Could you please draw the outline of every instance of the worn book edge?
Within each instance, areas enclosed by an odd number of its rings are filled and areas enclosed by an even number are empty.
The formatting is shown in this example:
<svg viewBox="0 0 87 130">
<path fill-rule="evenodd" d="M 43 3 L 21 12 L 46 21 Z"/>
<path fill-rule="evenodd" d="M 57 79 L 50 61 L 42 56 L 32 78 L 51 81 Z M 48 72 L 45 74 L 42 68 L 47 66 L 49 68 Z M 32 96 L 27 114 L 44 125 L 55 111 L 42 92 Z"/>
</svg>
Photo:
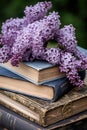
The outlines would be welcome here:
<svg viewBox="0 0 87 130">
<path fill-rule="evenodd" d="M 22 104 L 29 108 L 32 111 L 37 112 L 40 117 L 40 122 L 36 121 L 35 120 L 31 118 L 34 121 L 32 122 L 37 122 L 39 124 L 43 126 L 47 126 L 56 122 L 60 120 L 69 118 L 69 117 L 78 113 L 82 111 L 87 109 L 86 107 L 87 105 L 86 100 L 87 102 L 87 92 L 86 90 L 86 94 L 84 90 L 78 92 L 74 90 L 70 92 L 69 92 L 68 96 L 67 94 L 58 101 L 54 103 L 45 102 L 43 103 L 47 105 L 46 106 L 44 105 L 39 105 L 41 104 L 36 102 L 38 102 L 38 98 L 35 102 L 34 99 L 28 98 L 30 99 L 26 98 L 29 100 L 26 100 L 22 95 L 22 97 L 18 95 L 17 96 L 13 94 L 13 95 L 8 94 L 8 98 L 9 97 L 13 100 L 17 102 L 19 102 L 19 104 Z M 3 102 L 2 100 L 2 104 L 4 105 Z M 3 100 L 5 99 L 1 99 Z M 14 110 L 13 108 L 12 110 Z M 12 105 L 11 106 L 12 108 Z"/>
<path fill-rule="evenodd" d="M 1 118 L 0 122 L 4 124 L 2 125 L 6 128 L 10 128 L 11 130 L 15 129 L 13 130 L 17 130 L 21 129 L 21 126 L 27 130 L 29 130 L 29 128 L 33 130 L 51 130 L 58 129 L 60 130 L 61 128 L 63 129 L 70 125 L 73 125 L 73 123 L 77 123 L 78 121 L 82 121 L 82 120 L 87 118 L 87 111 L 84 111 L 69 118 L 65 120 L 60 121 L 54 124 L 47 127 L 42 127 L 38 125 L 37 124 L 32 122 L 29 120 L 25 120 L 25 118 L 24 118 L 21 116 L 20 116 L 17 114 L 2 106 L 0 106 L 0 116 L 1 114 L 0 118 L 1 116 L 0 120 Z M 9 124 L 10 120 L 11 118 L 11 123 L 9 127 Z M 9 119 L 8 117 L 9 115 Z M 4 123 L 3 121 L 4 119 Z M 6 120 L 6 124 L 5 122 Z"/>
<path fill-rule="evenodd" d="M 73 89 L 73 86 L 69 82 L 68 79 L 65 77 L 53 81 L 47 82 L 42 85 L 41 86 L 39 85 L 39 86 L 36 85 L 36 86 L 33 83 L 29 82 L 21 78 L 21 77 L 15 74 L 10 71 L 9 71 L 7 69 L 5 69 L 2 67 L 0 68 L 0 74 L 2 79 L 0 80 L 1 82 L 0 82 L 0 90 L 7 90 L 7 91 L 15 92 L 16 93 L 22 94 L 27 96 L 33 96 L 33 97 L 41 98 L 45 100 L 49 100 L 51 101 L 54 102 L 54 101 L 57 101 L 60 97 L 62 97 L 63 95 L 70 91 L 70 90 Z M 10 83 L 13 84 L 12 82 L 16 83 L 17 82 L 18 88 L 20 88 L 21 87 L 24 88 L 24 87 L 22 87 L 22 85 L 20 86 L 21 82 L 23 84 L 23 86 L 25 86 L 25 88 L 27 89 L 27 92 L 25 91 L 23 92 L 23 90 L 22 89 L 20 90 L 20 89 L 18 89 L 16 90 L 16 88 L 14 88 L 15 86 L 12 87 L 12 89 Z M 85 70 L 80 72 L 80 75 L 82 79 L 84 79 L 86 71 Z M 49 95 L 47 96 L 47 95 L 45 95 L 46 93 L 44 94 L 45 91 L 47 89 L 49 91 Z M 6 87 L 6 85 L 4 85 L 5 83 L 3 84 L 4 81 L 3 80 L 5 80 L 6 83 L 9 83 L 10 86 L 8 86 L 8 84 L 7 85 L 8 87 Z M 28 93 L 29 89 L 31 90 L 33 89 L 35 91 L 36 91 L 34 94 L 32 91 L 30 91 L 30 93 Z M 40 92 L 41 93 L 42 92 L 43 94 L 42 95 L 41 94 L 38 94 Z M 10 82 L 10 77 L 12 82 Z M 15 79 L 17 79 L 16 81 Z M 30 86 L 32 86 L 32 88 Z M 38 90 L 40 90 L 39 92 Z M 42 90 L 44 91 L 42 92 Z M 6 78 L 6 77 L 8 77 Z M 36 93 L 36 92 L 38 92 Z M 3 77 L 2 76 L 3 76 Z M 26 86 L 25 86 L 26 85 Z M 28 87 L 27 87 L 28 86 Z"/>
</svg>

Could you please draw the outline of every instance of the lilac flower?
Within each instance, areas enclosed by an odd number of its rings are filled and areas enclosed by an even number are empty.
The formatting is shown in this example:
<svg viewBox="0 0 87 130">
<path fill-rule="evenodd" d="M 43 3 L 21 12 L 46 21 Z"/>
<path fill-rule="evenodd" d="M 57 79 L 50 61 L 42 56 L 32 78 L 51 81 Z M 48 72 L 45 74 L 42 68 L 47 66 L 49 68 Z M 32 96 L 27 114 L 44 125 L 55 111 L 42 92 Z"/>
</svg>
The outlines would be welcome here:
<svg viewBox="0 0 87 130">
<path fill-rule="evenodd" d="M 78 57 L 76 58 L 82 61 L 81 68 L 87 69 L 87 57 L 79 51 L 77 47 L 77 43 L 75 35 L 75 28 L 71 25 L 66 25 L 68 26 L 64 26 L 64 28 L 60 29 L 59 33 L 58 31 L 57 40 L 59 45 L 64 47 L 66 51 L 70 52 L 76 57 Z"/>
<path fill-rule="evenodd" d="M 21 30 L 24 26 L 24 19 L 16 18 L 15 19 L 11 18 L 11 19 L 4 21 L 6 22 L 2 24 L 2 32 L 1 30 L 2 34 L 5 34 L 11 31 L 13 32 Z"/>
<path fill-rule="evenodd" d="M 58 33 L 57 38 L 58 44 L 64 47 L 67 51 L 72 52 L 75 50 L 76 50 L 77 44 L 76 38 L 75 35 L 75 27 L 74 29 L 73 25 L 67 25 L 63 27 L 63 29 L 62 27 Z"/>
<path fill-rule="evenodd" d="M 2 37 L 3 41 L 2 39 L 3 44 L 9 44 L 11 47 L 13 43 L 14 43 L 17 36 L 17 34 L 24 26 L 24 19 L 20 19 L 18 18 L 14 19 L 10 18 L 12 19 L 6 20 L 6 22 L 2 24 L 2 29 L 1 34 L 2 32 Z"/>
<path fill-rule="evenodd" d="M 25 16 L 22 18 L 17 18 L 13 19 L 13 18 L 10 19 L 5 21 L 2 25 L 2 29 L 1 33 L 4 35 L 2 37 L 3 41 L 2 39 L 3 44 L 8 44 L 12 45 L 14 43 L 18 33 L 19 33 L 20 29 L 21 30 L 29 24 L 37 20 L 39 20 L 43 18 L 44 18 L 44 17 L 48 11 L 52 6 L 51 2 L 48 2 L 44 1 L 46 2 L 41 2 L 37 3 L 33 8 L 32 6 L 28 7 L 25 8 L 25 12 L 24 10 L 26 16 Z"/>
<path fill-rule="evenodd" d="M 45 60 L 54 65 L 58 65 L 60 71 L 65 73 L 67 77 L 73 85 L 81 87 L 84 84 L 82 79 L 81 79 L 79 75 L 79 71 L 83 69 L 87 69 L 87 57 L 78 50 L 77 45 L 77 41 L 75 35 L 75 28 L 71 25 L 64 26 L 64 27 L 60 29 L 60 18 L 59 14 L 55 12 L 49 13 L 48 17 L 46 15 L 48 11 L 52 6 L 52 2 L 48 2 L 44 1 L 46 2 L 39 2 L 34 6 L 26 7 L 24 11 L 25 15 L 23 18 L 12 18 L 8 20 L 2 24 L 2 28 L 0 36 L 0 63 L 2 63 L 6 62 L 10 60 L 12 65 L 14 66 L 18 66 L 19 62 L 26 61 L 31 61 L 35 59 L 44 60 Z M 59 48 L 47 48 L 47 43 L 48 45 L 49 40 L 55 40 L 58 42 Z"/>
<path fill-rule="evenodd" d="M 61 55 L 60 54 L 61 50 L 58 48 L 46 48 L 44 52 L 44 54 L 42 58 L 50 63 L 54 65 L 59 65 L 61 57 L 60 58 Z"/>
<path fill-rule="evenodd" d="M 11 52 L 10 48 L 11 49 L 8 45 L 4 45 L 1 49 L 0 47 L 0 63 L 2 63 L 7 62 L 10 58 L 10 50 Z"/>
<path fill-rule="evenodd" d="M 60 24 L 60 22 L 59 18 L 58 13 L 52 12 L 54 13 L 52 13 L 44 18 L 43 20 L 37 21 L 33 23 L 28 25 L 28 26 L 23 28 L 20 32 L 21 33 L 18 33 L 17 37 L 12 47 L 12 55 L 13 53 L 11 63 L 12 63 L 15 56 L 16 55 L 20 54 L 20 55 L 22 58 L 27 49 L 31 48 L 32 52 L 31 52 L 32 57 L 38 59 L 39 56 L 40 58 L 42 54 L 40 52 L 43 52 L 39 50 L 41 49 L 42 51 L 44 47 L 44 45 L 48 40 L 53 39 L 56 33 L 59 28 Z M 37 54 L 38 51 L 39 53 Z"/>
<path fill-rule="evenodd" d="M 78 49 L 77 47 L 74 53 L 74 54 L 78 59 L 82 61 L 81 68 L 82 69 L 87 69 L 87 56 L 79 50 Z"/>
<path fill-rule="evenodd" d="M 26 18 L 27 18 L 27 22 L 33 23 L 33 22 L 44 18 L 44 17 L 47 13 L 50 8 L 51 10 L 52 4 L 53 3 L 49 2 L 43 1 L 45 2 L 38 2 L 36 5 L 32 6 L 27 7 L 29 6 L 27 6 L 24 11 Z"/>
<path fill-rule="evenodd" d="M 82 61 L 81 60 L 77 60 L 72 54 L 73 53 L 66 52 L 62 52 L 61 55 L 60 67 L 59 67 L 61 72 L 65 72 L 67 77 L 74 86 L 78 86 L 79 87 L 83 86 L 84 83 L 83 82 L 80 78 L 79 74 L 78 73 L 81 68 Z"/>
</svg>

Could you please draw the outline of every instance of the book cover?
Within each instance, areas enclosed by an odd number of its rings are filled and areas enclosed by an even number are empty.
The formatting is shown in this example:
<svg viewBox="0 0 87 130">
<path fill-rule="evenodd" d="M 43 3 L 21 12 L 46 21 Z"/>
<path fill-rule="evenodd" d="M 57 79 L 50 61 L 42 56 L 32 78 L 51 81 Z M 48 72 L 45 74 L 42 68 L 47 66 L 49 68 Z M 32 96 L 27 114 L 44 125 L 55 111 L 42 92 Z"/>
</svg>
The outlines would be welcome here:
<svg viewBox="0 0 87 130">
<path fill-rule="evenodd" d="M 39 98 L 43 98 L 45 100 L 50 100 L 55 101 L 59 98 L 65 93 L 66 93 L 66 90 L 67 92 L 69 88 L 68 89 L 68 85 L 69 87 L 67 79 L 66 78 L 62 78 L 54 81 L 48 82 L 42 85 L 40 85 L 38 86 L 30 82 L 29 82 L 23 78 L 16 74 L 11 72 L 12 71 L 8 71 L 8 70 L 1 67 L 0 68 L 0 90 L 3 90 L 12 91 L 16 93 L 18 93 L 29 96 L 33 96 Z M 60 92 L 61 93 L 56 93 L 59 92 L 59 91 L 56 90 L 60 89 Z M 63 85 L 64 83 L 64 87 Z M 64 92 L 63 90 L 64 88 Z M 48 92 L 49 90 L 49 94 Z"/>
<path fill-rule="evenodd" d="M 84 86 L 84 88 L 80 90 L 75 90 L 75 89 L 71 91 L 64 96 L 62 98 L 55 102 L 50 102 L 35 98 L 25 97 L 27 96 L 20 95 L 13 93 L 5 91 L 1 91 L 0 96 L 0 104 L 1 104 L 6 107 L 13 111 L 14 111 L 20 115 L 21 115 L 27 119 L 32 120 L 30 121 L 35 122 L 40 125 L 45 127 L 53 124 L 61 120 L 64 120 L 68 118 L 85 110 L 87 110 L 87 86 Z"/>
<path fill-rule="evenodd" d="M 42 60 L 43 61 L 37 60 L 30 62 L 23 62 L 19 64 L 19 67 L 12 66 L 10 63 L 10 61 L 6 63 L 0 63 L 0 66 L 3 67 L 16 74 L 19 75 L 25 79 L 37 85 L 40 85 L 46 82 L 47 82 L 58 79 L 58 78 L 65 77 L 65 74 L 59 71 L 59 70 L 58 66 L 55 66 L 47 62 Z M 78 46 L 78 49 L 83 53 L 86 55 L 87 55 L 87 50 L 83 48 Z"/>
<path fill-rule="evenodd" d="M 83 48 L 79 46 L 76 47 L 80 50 L 80 51 L 86 55 L 87 55 L 87 49 Z"/>
<path fill-rule="evenodd" d="M 4 127 L 4 130 L 72 130 L 70 129 L 75 130 L 75 129 L 82 130 L 86 130 L 87 126 L 87 110 L 75 115 L 71 117 L 66 119 L 67 120 L 58 121 L 60 122 L 55 123 L 52 125 L 46 127 L 42 127 L 42 126 L 35 124 L 37 123 L 31 122 L 31 121 L 24 118 L 16 113 L 12 111 L 11 111 L 5 107 L 4 108 L 1 104 L 0 106 L 0 127 Z M 2 128 L 1 130 L 3 130 Z"/>
<path fill-rule="evenodd" d="M 26 80 L 20 76 L 2 67 L 0 67 L 0 90 L 5 90 L 21 94 L 28 96 L 31 96 L 44 99 L 45 100 L 56 101 L 65 94 L 73 88 L 73 87 L 69 82 L 69 81 L 66 77 L 62 77 L 58 79 L 48 82 L 44 83 L 45 84 L 39 85 L 33 84 L 33 83 Z M 84 79 L 85 75 L 85 71 L 86 70 L 82 71 L 79 73 L 82 79 Z"/>
<path fill-rule="evenodd" d="M 60 72 L 58 66 L 55 66 L 45 61 L 37 60 L 30 62 L 25 62 L 19 63 L 19 66 L 17 67 L 11 65 L 10 62 L 10 61 L 6 63 L 0 63 L 0 66 L 5 68 L 10 71 L 18 75 L 31 82 L 37 85 L 40 85 L 46 82 L 47 82 L 58 79 L 59 78 L 64 77 L 65 75 L 64 73 Z"/>
</svg>

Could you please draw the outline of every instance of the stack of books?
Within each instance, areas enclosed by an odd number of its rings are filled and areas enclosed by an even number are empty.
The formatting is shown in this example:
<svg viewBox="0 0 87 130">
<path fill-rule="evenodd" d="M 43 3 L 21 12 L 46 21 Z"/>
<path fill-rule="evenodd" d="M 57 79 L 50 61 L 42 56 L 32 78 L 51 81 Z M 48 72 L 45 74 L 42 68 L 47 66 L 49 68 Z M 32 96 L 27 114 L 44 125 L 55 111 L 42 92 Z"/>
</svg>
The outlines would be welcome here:
<svg viewBox="0 0 87 130">
<path fill-rule="evenodd" d="M 70 90 L 71 90 L 72 86 L 69 83 L 68 79 L 66 78 L 64 73 L 59 72 L 58 66 L 52 66 L 54 65 L 47 63 L 49 62 L 41 61 L 33 61 L 31 62 L 20 63 L 18 68 L 13 66 L 8 62 L 9 63 L 0 64 L 0 90 L 5 90 L 13 92 L 20 94 L 22 94 L 26 96 L 31 96 L 42 99 L 51 101 L 53 102 L 59 99 L 59 98 Z M 80 72 L 83 73 L 85 72 Z"/>
<path fill-rule="evenodd" d="M 19 67 L 14 67 L 8 62 L 9 63 L 0 64 L 0 116 L 0 127 L 10 130 L 38 130 L 36 129 L 43 130 L 47 130 L 62 129 L 63 126 L 67 128 L 66 126 L 74 123 L 87 118 L 87 106 L 86 108 L 87 102 L 87 86 L 85 85 L 82 89 L 77 91 L 69 82 L 64 73 L 61 73 L 58 68 L 58 66 L 54 66 L 50 64 L 45 61 L 36 61 L 38 60 L 31 62 L 24 62 L 19 64 Z M 85 72 L 87 71 L 81 71 L 80 74 L 81 78 L 85 79 L 85 83 L 87 83 L 87 78 L 85 78 Z"/>
</svg>

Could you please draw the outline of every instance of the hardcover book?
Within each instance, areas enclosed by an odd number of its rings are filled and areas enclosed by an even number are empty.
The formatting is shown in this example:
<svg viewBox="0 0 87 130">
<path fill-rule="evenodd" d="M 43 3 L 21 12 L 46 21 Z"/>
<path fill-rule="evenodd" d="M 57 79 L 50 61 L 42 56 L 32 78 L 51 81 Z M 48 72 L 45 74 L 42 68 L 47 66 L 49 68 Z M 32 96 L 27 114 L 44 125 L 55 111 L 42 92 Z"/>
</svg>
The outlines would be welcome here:
<svg viewBox="0 0 87 130">
<path fill-rule="evenodd" d="M 9 110 L 15 111 L 17 113 L 21 115 L 25 118 L 31 120 L 33 122 L 35 122 L 40 125 L 45 127 L 55 123 L 61 120 L 64 120 L 72 116 L 85 110 L 87 110 L 87 86 L 83 86 L 85 87 L 80 90 L 78 90 L 78 91 L 74 89 L 68 93 L 60 99 L 58 101 L 51 103 L 53 102 L 50 102 L 35 98 L 32 98 L 17 94 L 5 91 L 1 91 L 0 96 L 0 104 L 1 104 L 6 107 L 10 109 Z"/>
<path fill-rule="evenodd" d="M 42 127 L 42 126 L 35 124 L 37 123 L 31 122 L 31 121 L 24 118 L 16 113 L 12 111 L 11 111 L 5 107 L 4 107 L 0 105 L 0 126 L 4 128 L 5 129 L 0 129 L 3 130 L 86 130 L 87 126 L 87 111 L 84 111 L 67 119 L 65 120 L 60 121 L 52 125 L 46 127 Z"/>
<path fill-rule="evenodd" d="M 55 66 L 47 62 L 42 60 L 43 61 L 39 60 L 34 60 L 36 61 L 28 62 L 21 62 L 18 67 L 12 66 L 10 62 L 10 61 L 6 63 L 0 63 L 0 66 L 5 68 L 14 73 L 21 76 L 22 77 L 27 80 L 38 85 L 42 84 L 46 82 L 61 78 L 61 77 L 65 77 L 65 74 L 62 72 L 60 72 L 58 66 Z M 87 50 L 83 48 L 78 46 L 78 49 L 83 53 L 86 55 L 87 55 Z"/>
<path fill-rule="evenodd" d="M 28 96 L 36 97 L 39 98 L 43 98 L 41 99 L 52 101 L 52 102 L 57 100 L 73 88 L 73 86 L 71 85 L 66 77 L 63 77 L 53 81 L 47 82 L 41 85 L 32 84 L 34 83 L 28 81 L 16 74 L 4 68 L 0 67 L 0 90 L 5 90 L 21 94 Z M 85 76 L 85 71 L 81 71 L 80 74 L 81 78 L 85 79 L 84 78 Z"/>
<path fill-rule="evenodd" d="M 24 118 L 16 113 L 12 111 L 11 111 L 5 107 L 4 107 L 0 105 L 0 127 L 1 127 L 5 128 L 0 130 L 86 130 L 87 126 L 87 111 L 84 111 L 67 119 L 65 120 L 60 121 L 56 123 L 55 123 L 52 125 L 46 127 L 42 127 L 42 126 L 35 124 L 37 123 L 31 122 L 31 121 Z"/>
<path fill-rule="evenodd" d="M 54 66 L 51 64 L 45 61 L 37 60 L 36 61 L 28 62 L 24 62 L 20 63 L 18 67 L 13 66 L 9 63 L 11 62 L 4 63 L 0 63 L 0 66 L 3 67 L 16 74 L 19 75 L 29 81 L 37 85 L 43 84 L 43 83 L 57 79 L 61 77 L 64 77 L 65 74 L 59 71 L 59 70 L 58 66 Z"/>
</svg>

